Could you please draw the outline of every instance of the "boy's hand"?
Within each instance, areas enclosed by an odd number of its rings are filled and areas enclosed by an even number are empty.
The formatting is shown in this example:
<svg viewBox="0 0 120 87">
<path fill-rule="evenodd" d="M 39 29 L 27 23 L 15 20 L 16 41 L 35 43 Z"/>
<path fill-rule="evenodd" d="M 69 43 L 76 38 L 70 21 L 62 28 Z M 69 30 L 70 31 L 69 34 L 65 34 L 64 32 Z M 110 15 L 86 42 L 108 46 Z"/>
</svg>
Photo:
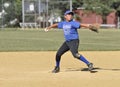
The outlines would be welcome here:
<svg viewBox="0 0 120 87">
<path fill-rule="evenodd" d="M 100 32 L 98 30 L 100 26 L 99 24 L 91 24 L 93 25 L 89 25 L 89 29 L 92 31 L 96 32 L 96 33 Z"/>
</svg>

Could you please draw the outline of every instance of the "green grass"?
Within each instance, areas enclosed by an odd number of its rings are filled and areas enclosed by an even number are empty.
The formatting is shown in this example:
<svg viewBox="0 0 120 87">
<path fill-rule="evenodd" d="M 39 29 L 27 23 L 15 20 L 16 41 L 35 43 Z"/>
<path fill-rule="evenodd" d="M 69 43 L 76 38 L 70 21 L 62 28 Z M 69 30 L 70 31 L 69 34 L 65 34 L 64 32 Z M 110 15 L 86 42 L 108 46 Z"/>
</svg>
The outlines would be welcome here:
<svg viewBox="0 0 120 87">
<path fill-rule="evenodd" d="M 43 30 L 24 30 L 10 29 L 8 30 L 1 30 L 0 33 L 0 50 L 1 52 L 8 51 L 56 51 L 60 46 L 63 43 L 64 39 L 63 33 L 62 30 L 52 30 L 48 32 L 44 32 Z M 100 33 L 95 33 L 86 29 L 80 29 L 79 31 L 80 39 L 80 43 L 79 50 L 84 51 L 114 51 L 119 50 L 120 52 L 120 30 L 114 29 L 104 29 L 100 30 Z"/>
</svg>

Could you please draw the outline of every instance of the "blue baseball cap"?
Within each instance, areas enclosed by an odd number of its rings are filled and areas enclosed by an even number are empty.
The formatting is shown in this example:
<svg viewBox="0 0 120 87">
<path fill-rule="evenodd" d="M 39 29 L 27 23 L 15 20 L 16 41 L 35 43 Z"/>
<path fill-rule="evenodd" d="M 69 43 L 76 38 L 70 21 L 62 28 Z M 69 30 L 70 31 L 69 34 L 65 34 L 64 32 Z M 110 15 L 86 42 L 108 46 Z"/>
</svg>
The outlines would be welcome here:
<svg viewBox="0 0 120 87">
<path fill-rule="evenodd" d="M 68 14 L 70 14 L 74 15 L 74 13 L 72 11 L 68 10 L 64 13 L 64 16 Z"/>
</svg>

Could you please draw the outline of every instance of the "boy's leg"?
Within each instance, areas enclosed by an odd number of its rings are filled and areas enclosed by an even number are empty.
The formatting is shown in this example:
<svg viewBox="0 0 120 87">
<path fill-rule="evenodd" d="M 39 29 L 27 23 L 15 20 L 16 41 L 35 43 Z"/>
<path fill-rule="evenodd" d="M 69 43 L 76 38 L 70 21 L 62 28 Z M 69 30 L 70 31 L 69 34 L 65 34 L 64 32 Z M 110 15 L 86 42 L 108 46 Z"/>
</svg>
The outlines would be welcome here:
<svg viewBox="0 0 120 87">
<path fill-rule="evenodd" d="M 70 49 L 69 48 L 66 43 L 67 42 L 64 42 L 57 52 L 56 55 L 56 64 L 55 69 L 51 72 L 55 73 L 59 72 L 60 68 L 60 64 L 61 56 L 66 52 Z"/>
<path fill-rule="evenodd" d="M 92 63 L 91 63 L 83 56 L 78 53 L 79 40 L 72 40 L 74 41 L 69 41 L 71 42 L 67 43 L 70 49 L 70 51 L 71 51 L 73 56 L 78 59 L 85 63 L 89 68 L 90 71 L 92 68 Z"/>
</svg>

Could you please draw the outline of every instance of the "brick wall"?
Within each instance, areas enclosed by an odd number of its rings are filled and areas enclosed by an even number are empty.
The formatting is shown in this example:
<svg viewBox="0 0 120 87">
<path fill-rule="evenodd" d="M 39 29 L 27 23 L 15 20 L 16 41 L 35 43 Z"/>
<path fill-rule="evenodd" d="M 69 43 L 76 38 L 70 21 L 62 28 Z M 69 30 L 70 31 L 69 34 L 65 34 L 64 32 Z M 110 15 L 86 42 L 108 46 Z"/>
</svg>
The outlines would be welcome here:
<svg viewBox="0 0 120 87">
<path fill-rule="evenodd" d="M 79 16 L 81 17 L 81 22 L 84 23 L 90 24 L 94 23 L 98 23 L 102 24 L 103 23 L 101 15 L 96 15 L 96 13 L 84 13 L 82 9 L 76 11 Z M 110 13 L 107 17 L 107 24 L 116 24 L 117 22 L 116 15 L 115 17 L 115 12 Z"/>
</svg>

